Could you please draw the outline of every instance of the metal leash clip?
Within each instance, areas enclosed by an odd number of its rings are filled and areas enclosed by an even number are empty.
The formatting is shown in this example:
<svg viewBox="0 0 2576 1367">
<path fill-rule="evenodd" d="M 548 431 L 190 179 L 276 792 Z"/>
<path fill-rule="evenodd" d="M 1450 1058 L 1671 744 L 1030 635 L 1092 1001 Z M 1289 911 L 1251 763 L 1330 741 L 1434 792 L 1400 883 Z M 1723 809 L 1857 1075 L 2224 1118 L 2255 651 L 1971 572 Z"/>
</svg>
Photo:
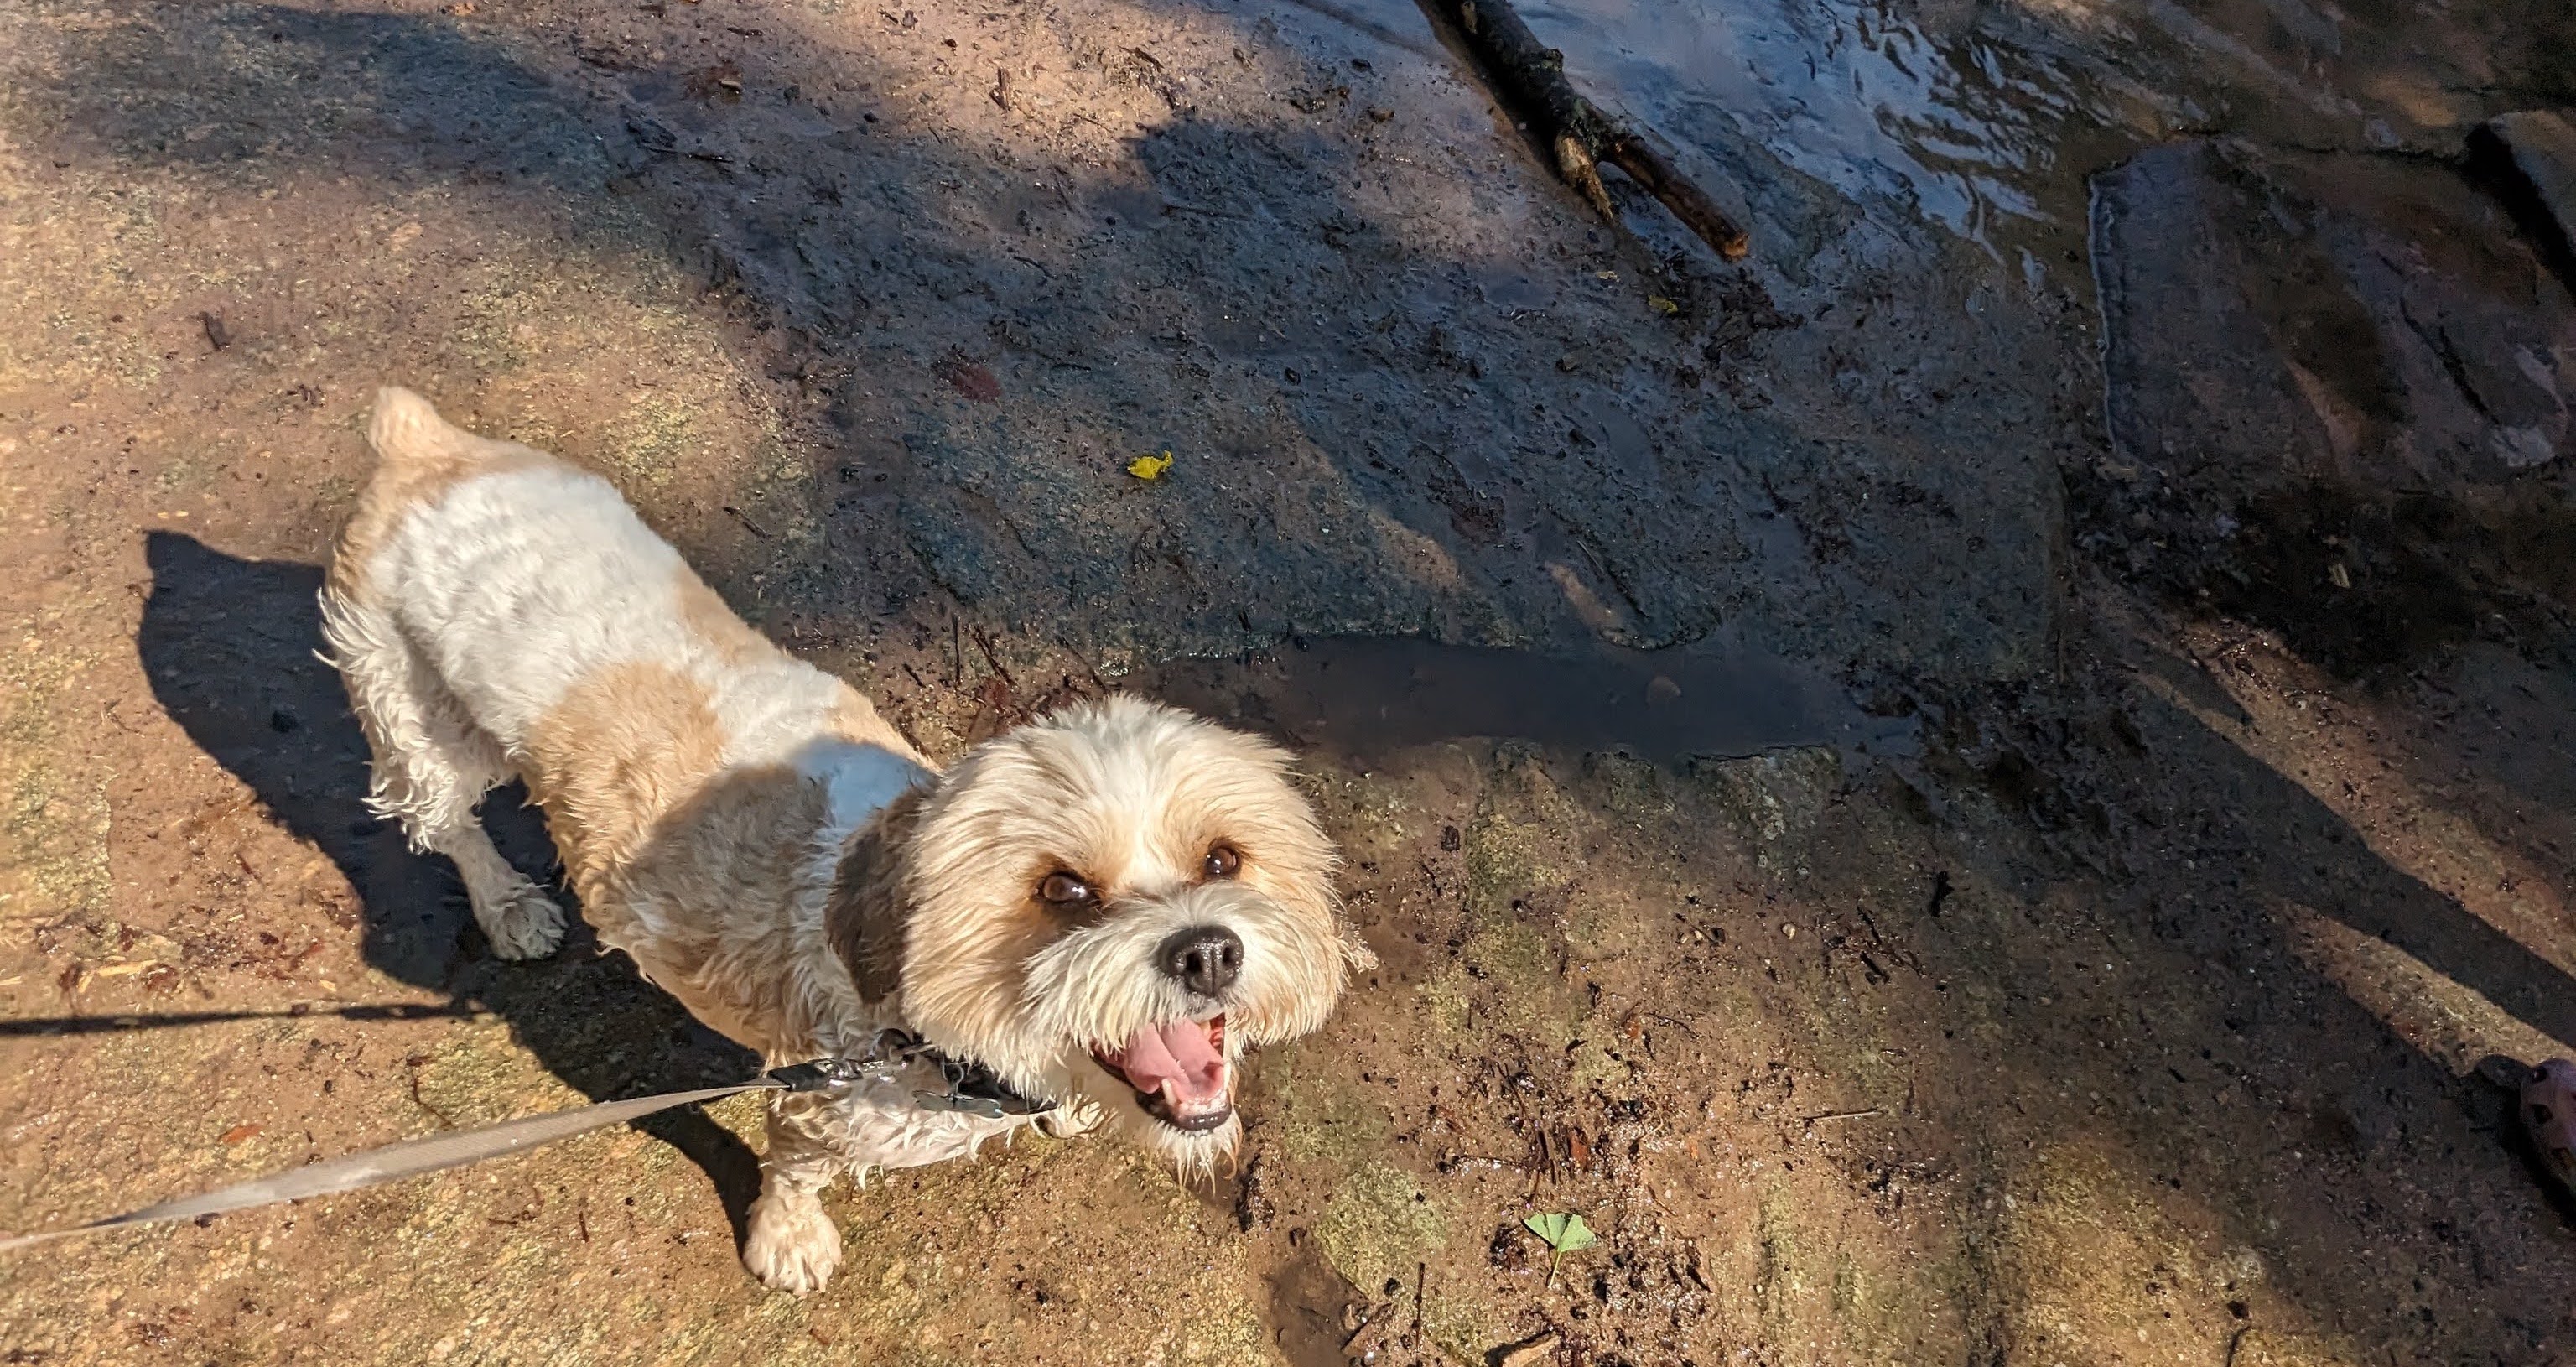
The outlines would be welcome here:
<svg viewBox="0 0 2576 1367">
<path fill-rule="evenodd" d="M 779 1089 L 791 1092 L 814 1092 L 854 1084 L 872 1077 L 892 1074 L 924 1054 L 936 1053 L 917 1036 L 895 1027 L 879 1030 L 867 1049 L 858 1054 L 814 1060 L 767 1070 L 762 1076 Z"/>
<path fill-rule="evenodd" d="M 912 1093 L 914 1102 L 924 1110 L 954 1112 L 996 1121 L 1012 1115 L 1035 1115 L 1054 1109 L 1054 1102 L 1032 1099 L 1007 1086 L 991 1068 L 979 1063 L 966 1063 L 944 1054 L 907 1030 L 888 1028 L 879 1031 L 868 1048 L 860 1054 L 823 1059 L 767 1070 L 763 1084 L 791 1092 L 823 1091 L 889 1075 L 918 1060 L 937 1066 L 946 1084 L 944 1090 L 919 1089 Z"/>
<path fill-rule="evenodd" d="M 990 1068 L 980 1064 L 966 1064 L 940 1054 L 936 1059 L 949 1086 L 945 1092 L 917 1090 L 913 1093 L 915 1103 L 926 1110 L 951 1111 L 997 1121 L 1007 1116 L 1039 1114 L 1054 1109 L 1054 1103 L 1030 1098 L 1007 1086 Z"/>
</svg>

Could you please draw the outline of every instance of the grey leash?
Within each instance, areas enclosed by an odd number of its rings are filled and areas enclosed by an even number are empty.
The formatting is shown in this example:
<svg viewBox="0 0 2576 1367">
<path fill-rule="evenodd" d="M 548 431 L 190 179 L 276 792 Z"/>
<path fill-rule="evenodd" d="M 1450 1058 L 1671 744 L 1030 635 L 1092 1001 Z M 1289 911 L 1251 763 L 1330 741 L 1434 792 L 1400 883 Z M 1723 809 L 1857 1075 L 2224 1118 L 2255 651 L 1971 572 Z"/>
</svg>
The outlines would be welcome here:
<svg viewBox="0 0 2576 1367">
<path fill-rule="evenodd" d="M 515 1153 L 601 1127 L 695 1102 L 709 1101 L 751 1090 L 785 1086 L 765 1076 L 753 1082 L 611 1102 L 522 1118 L 472 1130 L 439 1133 L 317 1163 L 201 1195 L 171 1200 L 91 1223 L 0 1240 L 0 1251 L 110 1229 L 187 1219 L 352 1190 Z"/>
<path fill-rule="evenodd" d="M 1032 1114 L 1048 1108 L 1002 1086 L 986 1070 L 957 1064 L 902 1030 L 885 1030 L 859 1057 L 827 1059 L 773 1069 L 747 1082 L 596 1104 L 511 1120 L 479 1128 L 430 1135 L 328 1160 L 205 1194 L 168 1201 L 82 1225 L 0 1240 L 0 1251 L 119 1228 L 206 1217 L 220 1213 L 350 1191 L 525 1151 L 588 1131 L 686 1105 L 717 1100 L 753 1090 L 818 1091 L 893 1072 L 920 1058 L 938 1063 L 949 1085 L 944 1092 L 917 1091 L 914 1101 L 926 1109 L 957 1111 L 993 1118 L 1006 1114 Z"/>
</svg>

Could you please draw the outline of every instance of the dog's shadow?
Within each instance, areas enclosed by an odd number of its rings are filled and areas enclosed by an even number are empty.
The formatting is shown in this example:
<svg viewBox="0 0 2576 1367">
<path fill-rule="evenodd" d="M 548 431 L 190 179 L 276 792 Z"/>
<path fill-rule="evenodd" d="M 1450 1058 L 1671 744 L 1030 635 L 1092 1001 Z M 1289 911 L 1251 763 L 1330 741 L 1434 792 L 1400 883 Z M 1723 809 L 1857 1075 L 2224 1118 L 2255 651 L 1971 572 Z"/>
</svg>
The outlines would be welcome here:
<svg viewBox="0 0 2576 1367">
<path fill-rule="evenodd" d="M 336 671 L 319 658 L 318 567 L 234 558 L 183 535 L 155 531 L 145 541 L 152 588 L 144 605 L 137 647 L 157 700 L 199 746 L 254 792 L 275 819 L 337 863 L 361 901 L 364 959 L 390 977 L 499 1014 L 548 1069 L 596 1101 L 740 1080 L 757 1069 L 757 1058 L 696 1023 L 675 1001 L 643 981 L 624 955 L 604 955 L 577 917 L 562 949 L 544 962 L 497 961 L 472 920 L 453 870 L 442 858 L 412 854 L 397 826 L 372 818 L 365 806 L 368 750 Z M 734 1134 L 691 1107 L 634 1122 L 694 1160 L 711 1178 L 740 1243 L 759 1181 L 756 1156 Z M 486 823 L 506 856 L 541 880 L 555 862 L 540 816 L 514 785 L 486 798 Z"/>
</svg>

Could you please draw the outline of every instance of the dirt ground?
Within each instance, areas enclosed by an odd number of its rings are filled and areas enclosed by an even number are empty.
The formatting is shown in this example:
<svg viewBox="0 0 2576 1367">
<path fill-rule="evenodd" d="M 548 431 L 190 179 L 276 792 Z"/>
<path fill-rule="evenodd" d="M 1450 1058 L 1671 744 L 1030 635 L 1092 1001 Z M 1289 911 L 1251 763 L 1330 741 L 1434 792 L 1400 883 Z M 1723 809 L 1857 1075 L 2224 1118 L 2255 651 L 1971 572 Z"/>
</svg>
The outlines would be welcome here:
<svg viewBox="0 0 2576 1367">
<path fill-rule="evenodd" d="M 1199 1191 L 1111 1143 L 1043 1139 L 831 1198 L 850 1256 L 820 1296 L 767 1295 L 736 1261 L 759 1124 L 748 1100 L 596 1134 L 527 1157 L 331 1199 L 0 1255 L 0 1363 L 1425 1363 L 1698 1364 L 2540 1364 L 2576 1361 L 2576 1216 L 2520 1151 L 2501 1062 L 2576 1052 L 2575 258 L 2472 132 L 2494 113 L 2576 102 L 2576 18 L 2554 4 L 2043 0 L 1528 7 L 1575 73 L 1666 134 L 1754 232 L 1752 260 L 1723 266 L 1639 200 L 1616 230 L 1557 187 L 1418 10 L 1322 0 L 997 0 L 991 7 L 800 0 L 0 4 L 0 1230 L 57 1226 L 432 1129 L 741 1076 L 748 1062 L 583 939 L 534 965 L 491 960 L 449 872 L 364 816 L 363 743 L 316 645 L 318 564 L 363 475 L 362 410 L 380 382 L 603 471 L 763 630 L 856 682 L 942 758 L 1046 705 L 1123 686 L 1172 696 L 1289 739 L 1347 856 L 1351 910 L 1384 963 L 1322 1034 L 1254 1061 L 1241 1170 Z M 1552 1271 L 1524 1216 L 1579 1212 L 1601 1237 Z M 496 796 L 513 857 L 546 866 L 542 828 Z"/>
</svg>

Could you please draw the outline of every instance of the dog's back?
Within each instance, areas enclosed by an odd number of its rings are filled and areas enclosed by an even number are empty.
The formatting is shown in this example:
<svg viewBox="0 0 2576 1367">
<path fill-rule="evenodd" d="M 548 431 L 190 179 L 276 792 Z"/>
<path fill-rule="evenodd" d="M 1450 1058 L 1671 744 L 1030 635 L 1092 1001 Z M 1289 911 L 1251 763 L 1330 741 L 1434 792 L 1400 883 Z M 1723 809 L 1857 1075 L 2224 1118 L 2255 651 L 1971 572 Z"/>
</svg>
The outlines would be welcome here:
<svg viewBox="0 0 2576 1367">
<path fill-rule="evenodd" d="M 337 547 L 324 594 L 325 631 L 375 752 L 374 806 L 404 821 L 419 845 L 455 856 L 473 891 L 483 838 L 471 812 L 483 790 L 517 777 L 544 808 L 571 881 L 586 899 L 614 902 L 602 884 L 633 859 L 658 822 L 726 771 L 765 767 L 804 770 L 840 789 L 852 780 L 847 749 L 874 752 L 856 786 L 899 791 L 921 769 L 914 751 L 846 684 L 786 655 L 737 618 L 605 480 L 525 446 L 476 436 L 447 423 L 417 394 L 382 390 L 368 431 L 380 463 Z"/>
<path fill-rule="evenodd" d="M 368 431 L 380 463 L 338 548 L 329 583 L 342 599 L 380 606 L 484 730 L 511 752 L 530 748 L 571 695 L 606 672 L 622 670 L 631 685 L 645 666 L 684 676 L 703 663 L 756 667 L 783 663 L 777 652 L 721 608 L 684 615 L 682 602 L 708 593 L 674 550 L 646 528 L 607 481 L 522 445 L 478 437 L 448 424 L 418 395 L 390 388 L 379 399 Z"/>
</svg>

